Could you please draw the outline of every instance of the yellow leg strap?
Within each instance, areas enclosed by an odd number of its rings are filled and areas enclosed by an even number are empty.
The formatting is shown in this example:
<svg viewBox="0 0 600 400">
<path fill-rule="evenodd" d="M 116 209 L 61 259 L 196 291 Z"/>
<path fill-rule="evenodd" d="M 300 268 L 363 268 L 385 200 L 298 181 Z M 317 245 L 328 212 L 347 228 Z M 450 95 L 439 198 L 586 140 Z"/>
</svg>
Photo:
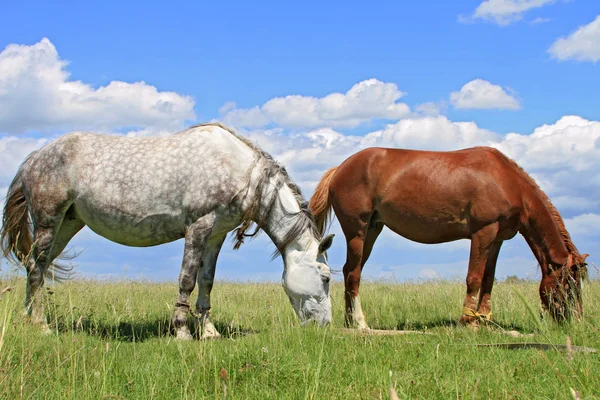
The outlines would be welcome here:
<svg viewBox="0 0 600 400">
<path fill-rule="evenodd" d="M 492 319 L 492 312 L 490 312 L 486 314 L 480 313 L 468 307 L 463 307 L 463 315 L 473 317 L 480 320 L 486 320 L 488 321 Z"/>
</svg>

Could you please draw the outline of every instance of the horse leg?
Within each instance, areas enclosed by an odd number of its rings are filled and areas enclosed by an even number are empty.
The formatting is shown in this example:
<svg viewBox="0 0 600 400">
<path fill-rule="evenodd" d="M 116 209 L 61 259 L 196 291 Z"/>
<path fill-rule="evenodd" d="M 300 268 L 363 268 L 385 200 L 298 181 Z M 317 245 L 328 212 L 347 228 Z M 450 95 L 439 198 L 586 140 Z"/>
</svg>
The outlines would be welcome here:
<svg viewBox="0 0 600 400">
<path fill-rule="evenodd" d="M 378 222 L 370 226 L 369 226 L 365 240 L 364 244 L 362 260 L 361 261 L 361 269 L 363 268 L 367 261 L 372 251 L 372 249 L 377 238 L 381 232 L 384 226 L 382 222 Z"/>
<path fill-rule="evenodd" d="M 484 227 L 471 236 L 471 245 L 469 265 L 466 279 L 467 289 L 466 296 L 463 305 L 463 312 L 459 320 L 460 324 L 478 326 L 479 318 L 477 313 L 478 299 L 478 294 L 480 290 L 489 253 L 498 232 L 498 224 L 494 223 Z"/>
<path fill-rule="evenodd" d="M 490 247 L 486 263 L 484 275 L 481 286 L 481 289 L 479 295 L 479 306 L 478 311 L 480 315 L 482 315 L 491 320 L 491 294 L 494 281 L 495 272 L 498 255 L 503 242 L 499 241 L 500 242 L 493 242 Z"/>
<path fill-rule="evenodd" d="M 208 241 L 205 251 L 203 255 L 202 264 L 197 276 L 198 290 L 198 298 L 196 304 L 196 308 L 195 312 L 198 319 L 201 339 L 219 338 L 221 336 L 214 326 L 210 319 L 210 314 L 211 306 L 210 295 L 213 285 L 218 254 L 227 235 L 216 237 L 211 237 Z"/>
<path fill-rule="evenodd" d="M 185 235 L 184 253 L 182 265 L 179 277 L 179 296 L 176 303 L 172 319 L 176 334 L 177 339 L 188 340 L 192 339 L 192 336 L 187 325 L 190 306 L 189 297 L 194 288 L 202 258 L 203 251 L 210 235 L 216 218 L 213 212 L 198 220 L 187 228 Z"/>
<path fill-rule="evenodd" d="M 345 285 L 345 303 L 346 307 L 345 324 L 348 328 L 355 326 L 360 329 L 369 329 L 363 313 L 359 297 L 359 288 L 362 269 L 362 258 L 365 242 L 362 236 L 358 235 L 347 241 L 347 258 L 343 270 Z"/>
<path fill-rule="evenodd" d="M 346 301 L 346 305 L 350 304 L 350 311 L 346 318 L 346 324 L 351 327 L 353 321 L 357 324 L 359 329 L 369 329 L 362 308 L 359 295 L 358 293 L 360 280 L 360 275 L 370 255 L 375 242 L 382 230 L 384 226 L 382 223 L 377 223 L 368 228 L 364 243 L 360 268 L 358 279 L 353 283 L 356 285 L 355 292 L 355 296 Z"/>
<path fill-rule="evenodd" d="M 39 325 L 47 332 L 49 331 L 43 305 L 43 297 L 44 275 L 48 267 L 52 261 L 52 249 L 63 215 L 54 217 L 47 217 L 40 221 L 34 219 L 33 242 L 31 253 L 26 263 L 27 277 L 25 308 L 26 315 L 30 317 L 32 323 Z"/>
<path fill-rule="evenodd" d="M 85 226 L 85 222 L 77 216 L 72 205 L 66 213 L 55 236 L 54 241 L 49 258 L 50 260 L 54 260 L 59 257 L 67 245 L 76 233 L 77 233 Z"/>
<path fill-rule="evenodd" d="M 44 283 L 44 275 L 54 259 L 60 255 L 68 243 L 75 234 L 85 226 L 84 222 L 74 215 L 71 207 L 64 216 L 58 216 L 51 219 L 45 219 L 45 225 L 38 224 L 34 230 L 34 245 L 31 257 L 27 265 L 27 282 L 25 308 L 26 315 L 30 316 L 33 323 L 39 324 L 48 332 L 46 316 L 43 310 L 43 294 L 42 290 Z"/>
</svg>

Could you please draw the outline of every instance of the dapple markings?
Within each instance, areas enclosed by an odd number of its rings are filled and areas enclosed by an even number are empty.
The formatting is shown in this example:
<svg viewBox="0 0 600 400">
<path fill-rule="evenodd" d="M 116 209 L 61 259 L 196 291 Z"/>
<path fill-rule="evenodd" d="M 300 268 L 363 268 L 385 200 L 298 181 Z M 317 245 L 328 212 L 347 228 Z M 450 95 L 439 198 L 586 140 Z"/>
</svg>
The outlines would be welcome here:
<svg viewBox="0 0 600 400">
<path fill-rule="evenodd" d="M 187 324 L 190 307 L 189 297 L 197 281 L 199 293 L 195 309 L 203 338 L 220 336 L 210 320 L 210 298 L 218 254 L 228 233 L 236 228 L 236 249 L 247 236 L 253 236 L 262 228 L 275 244 L 284 261 L 283 286 L 295 311 L 302 322 L 313 320 L 322 325 L 331 321 L 329 286 L 330 273 L 325 253 L 332 240 L 331 235 L 322 240 L 299 189 L 271 156 L 243 137 L 218 124 L 201 124 L 171 136 L 156 138 L 135 138 L 78 132 L 64 135 L 31 154 L 23 163 L 9 188 L 4 212 L 1 239 L 4 255 L 26 265 L 27 275 L 26 310 L 34 322 L 45 325 L 46 321 L 41 298 L 45 275 L 60 278 L 69 270 L 53 263 L 73 236 L 86 225 L 96 233 L 112 241 L 129 246 L 152 246 L 185 238 L 184 253 L 179 279 L 179 296 L 172 316 L 177 338 L 188 339 L 192 337 Z M 254 222 L 259 226 L 253 234 L 246 233 Z"/>
</svg>

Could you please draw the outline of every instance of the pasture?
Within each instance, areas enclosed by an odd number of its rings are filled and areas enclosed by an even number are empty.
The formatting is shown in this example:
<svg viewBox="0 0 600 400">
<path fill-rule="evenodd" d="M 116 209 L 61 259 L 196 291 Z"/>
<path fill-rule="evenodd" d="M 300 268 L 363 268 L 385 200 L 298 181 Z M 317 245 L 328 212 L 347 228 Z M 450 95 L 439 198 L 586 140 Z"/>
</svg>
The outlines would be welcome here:
<svg viewBox="0 0 600 400">
<path fill-rule="evenodd" d="M 389 386 L 394 385 L 400 398 L 493 399 L 573 398 L 572 388 L 583 398 L 600 398 L 600 354 L 480 347 L 475 344 L 537 342 L 565 344 L 568 336 L 573 345 L 600 348 L 600 281 L 585 281 L 583 293 L 585 312 L 583 322 L 558 326 L 547 318 L 539 320 L 539 299 L 536 282 L 516 283 L 498 282 L 494 288 L 494 319 L 501 326 L 476 332 L 456 325 L 461 309 L 465 286 L 463 282 L 437 282 L 392 284 L 372 282 L 361 285 L 361 296 L 369 324 L 374 328 L 427 331 L 430 335 L 370 336 L 343 332 L 343 287 L 339 282 L 332 286 L 333 324 L 329 328 L 301 327 L 280 285 L 271 283 L 238 283 L 216 282 L 213 292 L 213 321 L 223 335 L 221 340 L 181 342 L 169 335 L 169 324 L 178 290 L 176 283 L 70 281 L 59 285 L 51 285 L 45 301 L 54 335 L 45 336 L 21 319 L 25 285 L 22 278 L 0 281 L 0 291 L 10 286 L 0 299 L 0 398 L 15 399 L 169 399 L 173 398 L 244 399 L 387 399 Z M 501 328 L 535 335 L 516 338 L 501 334 Z"/>
</svg>

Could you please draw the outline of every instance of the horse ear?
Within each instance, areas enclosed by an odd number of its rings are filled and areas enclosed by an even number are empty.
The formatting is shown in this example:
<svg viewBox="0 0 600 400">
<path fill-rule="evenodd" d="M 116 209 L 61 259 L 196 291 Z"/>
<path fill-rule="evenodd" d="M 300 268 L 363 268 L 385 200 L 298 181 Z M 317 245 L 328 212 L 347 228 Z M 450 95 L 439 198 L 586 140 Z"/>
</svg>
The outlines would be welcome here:
<svg viewBox="0 0 600 400">
<path fill-rule="evenodd" d="M 587 258 L 588 256 L 589 258 L 589 254 L 585 253 L 586 254 L 582 254 L 581 257 L 581 263 L 585 263 L 585 262 Z"/>
<path fill-rule="evenodd" d="M 333 239 L 335 235 L 333 234 L 329 234 L 321 240 L 318 251 L 320 255 L 321 254 L 328 250 L 331 247 Z"/>
</svg>

